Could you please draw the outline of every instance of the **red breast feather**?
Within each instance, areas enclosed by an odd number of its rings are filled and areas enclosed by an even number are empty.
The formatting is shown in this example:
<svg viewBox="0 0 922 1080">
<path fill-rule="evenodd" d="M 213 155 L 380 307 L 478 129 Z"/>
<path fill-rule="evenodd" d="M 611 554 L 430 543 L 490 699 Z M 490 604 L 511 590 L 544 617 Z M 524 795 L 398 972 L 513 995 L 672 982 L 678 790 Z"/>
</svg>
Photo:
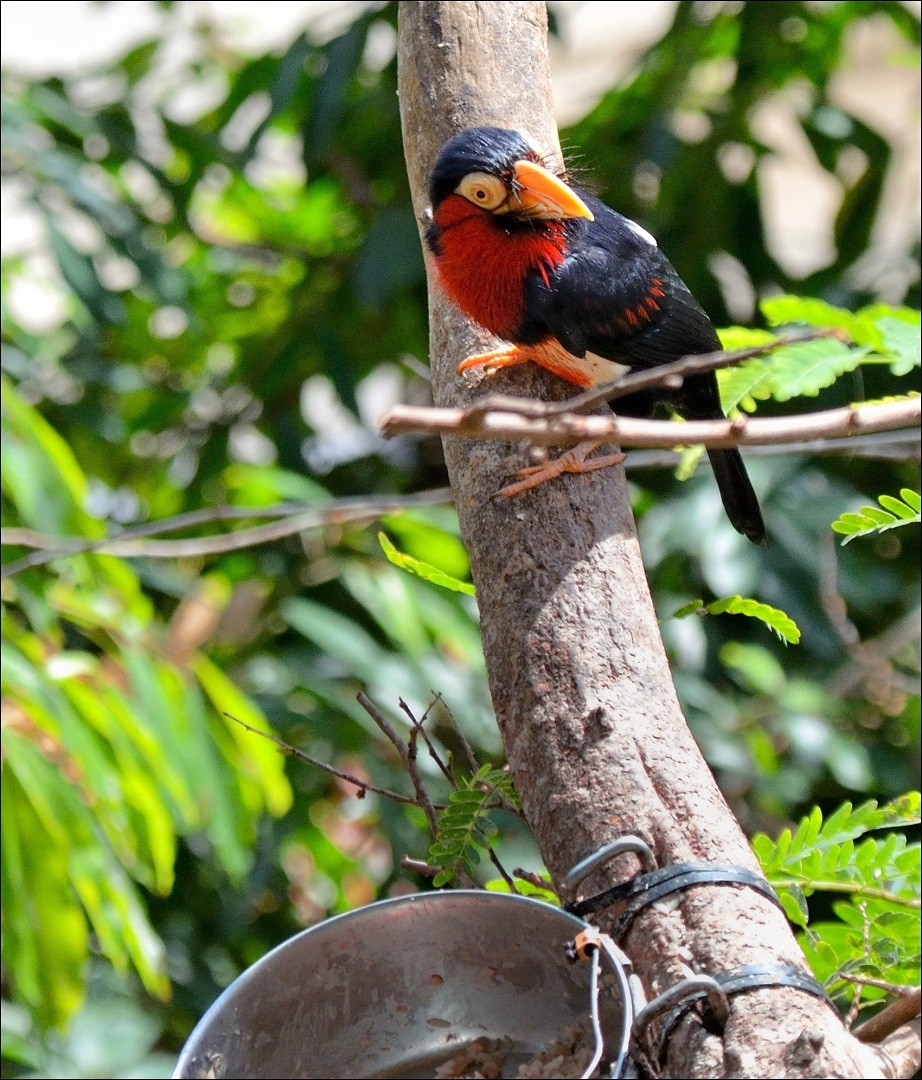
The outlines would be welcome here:
<svg viewBox="0 0 922 1080">
<path fill-rule="evenodd" d="M 451 300 L 468 316 L 496 336 L 512 341 L 522 322 L 525 278 L 530 271 L 538 271 L 547 283 L 549 273 L 564 261 L 565 233 L 561 223 L 543 221 L 531 227 L 514 226 L 495 215 L 478 208 L 461 195 L 449 195 L 438 208 L 433 219 L 438 233 L 434 250 L 440 283 Z"/>
</svg>

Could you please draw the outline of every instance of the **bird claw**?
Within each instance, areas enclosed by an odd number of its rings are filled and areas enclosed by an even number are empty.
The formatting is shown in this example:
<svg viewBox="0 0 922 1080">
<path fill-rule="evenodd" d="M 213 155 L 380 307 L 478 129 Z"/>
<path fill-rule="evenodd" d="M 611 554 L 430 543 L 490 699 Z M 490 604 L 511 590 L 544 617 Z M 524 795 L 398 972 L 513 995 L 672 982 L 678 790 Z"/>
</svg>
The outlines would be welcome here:
<svg viewBox="0 0 922 1080">
<path fill-rule="evenodd" d="M 597 440 L 580 444 L 554 460 L 541 465 L 527 467 L 517 471 L 516 476 L 524 478 L 515 483 L 508 485 L 494 494 L 493 498 L 508 498 L 540 485 L 565 473 L 582 474 L 619 464 L 625 460 L 624 453 L 614 453 L 586 461 L 587 456 L 601 444 Z"/>
<path fill-rule="evenodd" d="M 480 354 L 469 356 L 458 365 L 457 370 L 458 375 L 475 368 L 483 368 L 485 375 L 504 367 L 520 364 L 528 361 L 529 357 L 516 346 L 510 345 Z"/>
</svg>

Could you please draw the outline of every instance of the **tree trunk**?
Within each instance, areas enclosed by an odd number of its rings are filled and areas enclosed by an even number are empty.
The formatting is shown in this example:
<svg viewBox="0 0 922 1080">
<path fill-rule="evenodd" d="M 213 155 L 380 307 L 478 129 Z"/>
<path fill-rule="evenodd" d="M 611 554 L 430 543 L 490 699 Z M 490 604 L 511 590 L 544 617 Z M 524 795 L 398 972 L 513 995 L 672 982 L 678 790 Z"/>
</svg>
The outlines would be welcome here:
<svg viewBox="0 0 922 1080">
<path fill-rule="evenodd" d="M 489 499 L 524 462 L 520 446 L 447 438 L 445 453 L 480 605 L 483 643 L 495 711 L 525 814 L 555 883 L 578 861 L 613 839 L 632 832 L 647 840 L 661 865 L 690 860 L 722 861 L 758 869 L 750 848 L 692 738 L 678 703 L 646 582 L 624 475 L 620 467 L 559 479 L 510 500 Z M 551 98 L 543 2 L 447 2 L 401 2 L 398 58 L 405 151 L 417 215 L 427 207 L 427 175 L 442 142 L 466 127 L 488 124 L 525 131 L 548 150 L 559 151 Z M 911 1075 L 904 1028 L 880 1048 L 863 1045 L 850 1035 L 828 1004 L 792 988 L 775 988 L 734 995 L 723 1037 L 707 1033 L 696 1012 L 688 1014 L 671 1038 L 664 1062 L 665 1075 L 680 1077 L 890 1077 Z M 623 944 L 651 998 L 690 973 L 713 974 L 744 964 L 782 963 L 809 970 L 782 913 L 752 889 L 700 885 L 637 917 Z M 436 405 L 463 406 L 482 393 L 454 373 L 460 359 L 493 344 L 443 299 L 430 272 L 431 364 Z M 541 398 L 570 396 L 573 388 L 531 364 L 488 377 L 488 390 Z M 585 884 L 593 893 L 625 879 L 639 869 L 633 856 L 624 856 Z"/>
</svg>

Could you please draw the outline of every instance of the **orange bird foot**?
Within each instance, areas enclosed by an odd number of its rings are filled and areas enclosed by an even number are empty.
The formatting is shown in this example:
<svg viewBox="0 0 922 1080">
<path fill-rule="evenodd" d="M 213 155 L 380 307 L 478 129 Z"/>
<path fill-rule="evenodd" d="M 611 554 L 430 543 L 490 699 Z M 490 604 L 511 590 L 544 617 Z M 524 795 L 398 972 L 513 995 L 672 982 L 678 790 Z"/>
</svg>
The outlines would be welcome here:
<svg viewBox="0 0 922 1080">
<path fill-rule="evenodd" d="M 566 473 L 582 474 L 611 466 L 623 462 L 626 456 L 622 453 L 610 454 L 587 461 L 588 455 L 602 443 L 598 440 L 581 443 L 556 459 L 539 466 L 528 467 L 518 471 L 516 475 L 525 478 L 498 491 L 493 497 L 510 497 L 532 488 Z"/>
<path fill-rule="evenodd" d="M 526 362 L 531 358 L 515 345 L 509 345 L 485 353 L 469 356 L 458 365 L 457 374 L 480 367 L 484 368 L 485 373 L 489 373 L 494 370 Z"/>
</svg>

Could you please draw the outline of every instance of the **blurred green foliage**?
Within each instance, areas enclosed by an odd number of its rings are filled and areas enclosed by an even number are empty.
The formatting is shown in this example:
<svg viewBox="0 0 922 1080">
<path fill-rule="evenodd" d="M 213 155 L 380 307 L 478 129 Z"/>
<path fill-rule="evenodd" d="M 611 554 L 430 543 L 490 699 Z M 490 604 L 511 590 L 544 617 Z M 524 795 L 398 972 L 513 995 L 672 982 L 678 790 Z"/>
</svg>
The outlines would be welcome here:
<svg viewBox="0 0 922 1080">
<path fill-rule="evenodd" d="M 363 688 L 399 732 L 430 708 L 426 727 L 444 760 L 465 761 L 456 719 L 481 762 L 501 767 L 472 595 L 440 587 L 470 577 L 453 510 L 441 506 L 388 517 L 373 528 L 335 524 L 257 548 L 176 559 L 63 554 L 3 581 L 3 1075 L 167 1075 L 166 1062 L 219 991 L 276 942 L 332 912 L 432 883 L 400 868 L 401 855 L 425 858 L 431 839 L 423 815 L 288 757 L 232 720 L 265 729 L 367 783 L 409 793 L 402 762 L 354 697 Z M 374 420 L 392 401 L 428 401 L 425 279 L 401 151 L 394 57 L 396 4 L 366 9 L 343 34 L 321 43 L 305 32 L 278 55 L 233 55 L 206 20 L 194 25 L 192 57 L 178 77 L 165 58 L 181 31 L 178 5 L 163 5 L 164 33 L 101 73 L 35 82 L 4 76 L 3 169 L 43 228 L 43 254 L 3 263 L 3 526 L 86 542 L 177 514 L 214 507 L 253 508 L 253 515 L 220 525 L 229 535 L 279 503 L 321 504 L 332 496 L 415 491 L 445 483 L 438 444 L 379 438 Z M 803 4 L 679 4 L 673 28 L 564 140 L 603 197 L 650 228 L 718 323 L 745 321 L 712 270 L 721 252 L 746 269 L 754 297 L 800 293 L 816 300 L 767 300 L 766 324 L 847 325 L 858 347 L 827 346 L 800 389 L 753 367 L 722 374 L 727 403 L 774 414 L 906 393 L 915 383 L 913 312 L 878 305 L 918 302 L 857 269 L 868 250 L 892 156 L 884 138 L 831 102 L 829 88 L 850 32 L 867 18 L 890 20 L 907 53 L 918 47 L 919 23 L 898 3 Z M 728 526 L 708 476 L 678 483 L 667 469 L 630 471 L 644 554 L 680 696 L 696 735 L 744 827 L 775 833 L 796 814 L 868 796 L 889 801 L 912 787 L 918 761 L 918 529 L 891 529 L 837 548 L 829 524 L 875 499 L 918 488 L 918 461 L 892 447 L 876 456 L 762 456 L 750 464 L 772 534 L 768 549 L 753 549 Z M 805 281 L 792 281 L 766 247 L 758 165 L 769 153 L 752 126 L 757 106 L 795 98 L 797 122 L 830 177 L 848 154 L 865 165 L 844 179 L 832 261 Z M 801 631 L 801 644 L 786 648 L 745 614 L 667 620 L 682 605 L 719 606 L 736 595 L 788 614 Z M 511 813 L 480 829 L 506 865 L 541 869 L 533 843 Z M 42 288 L 61 311 L 41 324 L 25 314 L 24 290 Z M 436 800 L 446 802 L 452 787 L 422 752 L 418 765 Z M 758 325 L 726 331 L 727 347 L 763 340 Z M 821 888 L 807 900 L 812 918 L 835 922 Z M 117 1047 L 105 1035 L 117 1022 L 127 1034 Z M 32 549 L 5 545 L 9 563 Z"/>
</svg>

